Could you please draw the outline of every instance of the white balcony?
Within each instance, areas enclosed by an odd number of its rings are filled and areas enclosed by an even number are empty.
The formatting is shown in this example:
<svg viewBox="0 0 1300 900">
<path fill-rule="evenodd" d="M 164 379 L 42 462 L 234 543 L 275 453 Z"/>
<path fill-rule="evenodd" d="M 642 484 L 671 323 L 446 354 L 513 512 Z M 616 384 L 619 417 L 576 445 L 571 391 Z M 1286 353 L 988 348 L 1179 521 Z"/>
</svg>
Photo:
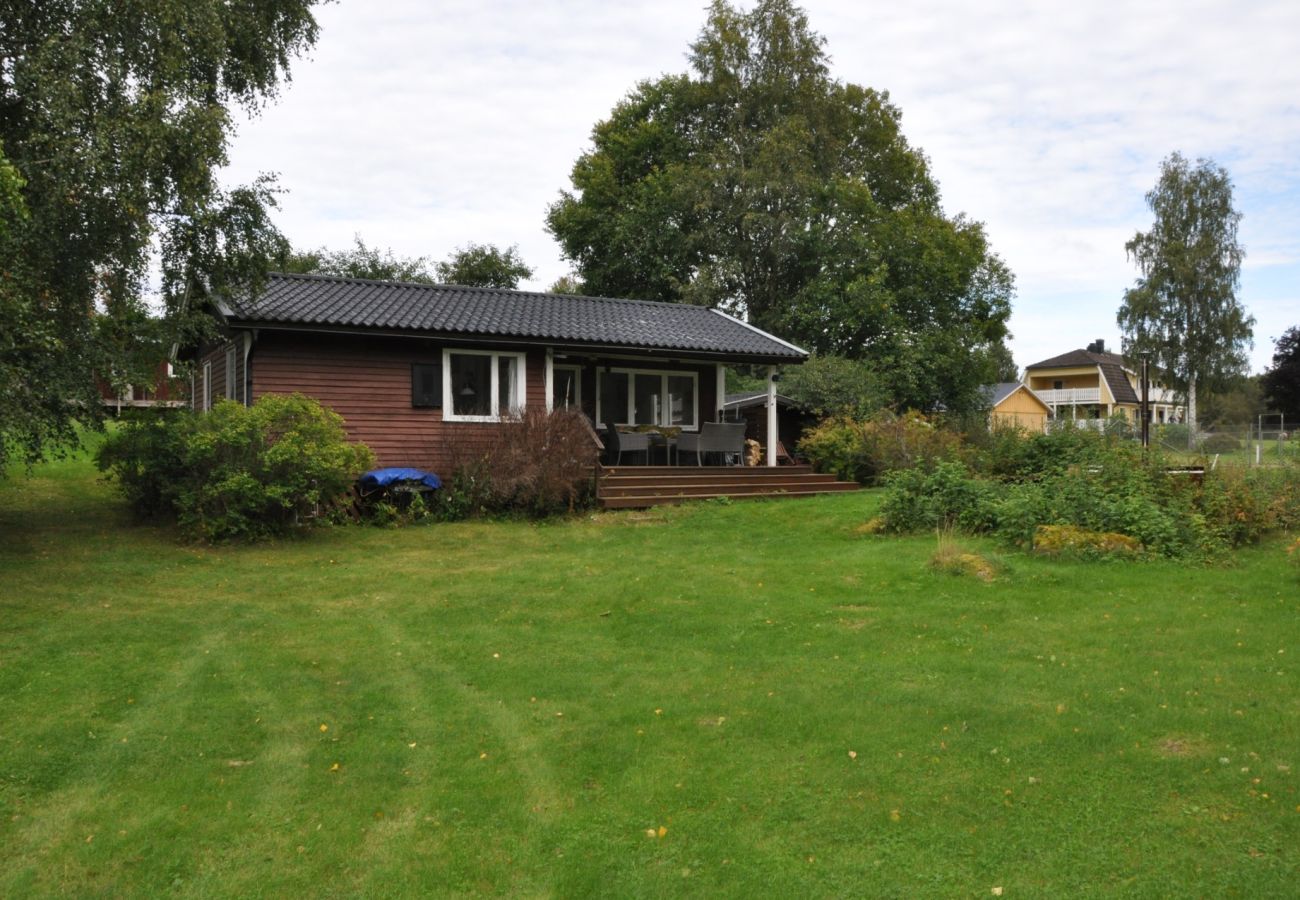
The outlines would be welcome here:
<svg viewBox="0 0 1300 900">
<path fill-rule="evenodd" d="M 1100 387 L 1094 388 L 1083 388 L 1048 390 L 1040 390 L 1034 391 L 1047 405 L 1056 407 L 1077 405 L 1096 404 L 1101 402 L 1101 396 Z"/>
</svg>

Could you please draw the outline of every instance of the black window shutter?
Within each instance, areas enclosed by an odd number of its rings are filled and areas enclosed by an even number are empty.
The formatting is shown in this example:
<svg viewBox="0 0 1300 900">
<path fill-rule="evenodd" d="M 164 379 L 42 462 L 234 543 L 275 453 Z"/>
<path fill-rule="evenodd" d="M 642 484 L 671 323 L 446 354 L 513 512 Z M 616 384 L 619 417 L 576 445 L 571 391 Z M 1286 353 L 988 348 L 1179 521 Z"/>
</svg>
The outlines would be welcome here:
<svg viewBox="0 0 1300 900">
<path fill-rule="evenodd" d="M 441 408 L 442 404 L 442 366 L 438 364 L 412 364 L 412 407 Z"/>
</svg>

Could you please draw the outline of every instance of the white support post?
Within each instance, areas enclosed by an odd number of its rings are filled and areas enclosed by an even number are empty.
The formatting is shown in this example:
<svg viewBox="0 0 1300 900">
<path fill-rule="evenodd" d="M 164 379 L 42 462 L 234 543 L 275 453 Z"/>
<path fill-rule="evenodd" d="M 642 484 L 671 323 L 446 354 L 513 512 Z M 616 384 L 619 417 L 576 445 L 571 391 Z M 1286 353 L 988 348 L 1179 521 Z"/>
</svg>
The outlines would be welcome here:
<svg viewBox="0 0 1300 900">
<path fill-rule="evenodd" d="M 715 411 L 716 421 L 720 422 L 724 420 L 725 416 L 725 389 L 726 385 L 725 368 L 723 363 L 716 363 L 715 389 L 716 389 Z"/>
<path fill-rule="evenodd" d="M 553 348 L 548 347 L 545 352 L 544 375 L 545 408 L 548 413 L 552 412 L 553 402 L 554 353 Z"/>
<path fill-rule="evenodd" d="M 778 440 L 776 390 L 776 366 L 769 366 L 767 377 L 767 395 L 766 406 L 767 416 L 766 465 L 774 468 L 777 464 L 777 446 Z"/>
</svg>

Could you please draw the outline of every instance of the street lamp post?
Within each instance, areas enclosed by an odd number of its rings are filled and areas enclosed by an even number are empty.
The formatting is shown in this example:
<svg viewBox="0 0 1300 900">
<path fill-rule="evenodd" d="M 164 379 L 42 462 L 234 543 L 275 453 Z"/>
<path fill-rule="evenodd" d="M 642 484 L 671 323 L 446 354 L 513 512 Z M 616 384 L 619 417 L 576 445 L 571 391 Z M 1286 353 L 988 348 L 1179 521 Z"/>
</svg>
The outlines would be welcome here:
<svg viewBox="0 0 1300 900">
<path fill-rule="evenodd" d="M 1141 357 L 1141 444 L 1144 449 L 1148 448 L 1150 436 L 1149 376 L 1149 363 L 1147 354 L 1142 352 Z"/>
</svg>

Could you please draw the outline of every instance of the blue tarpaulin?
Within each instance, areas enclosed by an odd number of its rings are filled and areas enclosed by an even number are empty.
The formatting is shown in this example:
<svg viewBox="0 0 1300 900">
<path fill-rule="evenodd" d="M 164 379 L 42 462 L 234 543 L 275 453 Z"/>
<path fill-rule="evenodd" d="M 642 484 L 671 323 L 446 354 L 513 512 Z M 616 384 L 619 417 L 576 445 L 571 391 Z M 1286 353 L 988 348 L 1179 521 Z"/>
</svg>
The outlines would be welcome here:
<svg viewBox="0 0 1300 900">
<path fill-rule="evenodd" d="M 415 468 L 390 467 L 373 470 L 366 473 L 357 481 L 362 489 L 371 490 L 391 487 L 399 484 L 420 485 L 427 489 L 434 490 L 441 488 L 441 480 L 436 474 Z"/>
</svg>

